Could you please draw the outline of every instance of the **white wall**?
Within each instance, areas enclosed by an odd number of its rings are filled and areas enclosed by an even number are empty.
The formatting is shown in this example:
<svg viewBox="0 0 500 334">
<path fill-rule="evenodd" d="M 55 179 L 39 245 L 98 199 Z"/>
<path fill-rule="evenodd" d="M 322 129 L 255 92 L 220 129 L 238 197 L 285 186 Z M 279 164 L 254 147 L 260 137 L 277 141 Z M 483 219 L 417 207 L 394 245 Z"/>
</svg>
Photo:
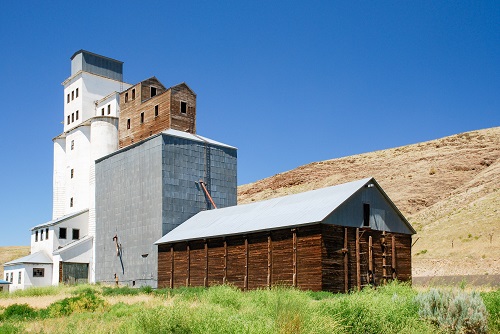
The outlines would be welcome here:
<svg viewBox="0 0 500 334">
<path fill-rule="evenodd" d="M 66 141 L 65 137 L 58 137 L 54 139 L 54 159 L 53 182 L 53 212 L 52 219 L 56 219 L 64 215 L 66 187 L 66 174 L 65 176 L 66 168 Z"/>
<path fill-rule="evenodd" d="M 13 274 L 13 281 L 10 286 L 9 291 L 13 291 L 21 289 L 25 289 L 31 287 L 36 287 L 47 286 L 51 284 L 52 280 L 52 264 L 19 264 L 17 265 L 5 267 L 5 273 L 10 275 L 11 271 Z M 44 268 L 44 277 L 33 277 L 33 268 Z M 18 283 L 18 276 L 21 272 L 21 284 Z"/>
</svg>

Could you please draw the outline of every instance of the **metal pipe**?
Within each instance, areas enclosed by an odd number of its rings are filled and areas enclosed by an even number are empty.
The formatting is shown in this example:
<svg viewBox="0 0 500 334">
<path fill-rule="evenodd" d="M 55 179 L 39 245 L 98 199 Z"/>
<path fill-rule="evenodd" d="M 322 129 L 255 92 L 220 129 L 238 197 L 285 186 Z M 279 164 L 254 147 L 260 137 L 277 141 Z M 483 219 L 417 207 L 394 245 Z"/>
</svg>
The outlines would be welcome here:
<svg viewBox="0 0 500 334">
<path fill-rule="evenodd" d="M 200 179 L 199 183 L 200 183 L 201 186 L 208 198 L 214 208 L 217 209 L 217 207 L 214 202 L 212 198 L 205 185 L 204 181 Z"/>
</svg>

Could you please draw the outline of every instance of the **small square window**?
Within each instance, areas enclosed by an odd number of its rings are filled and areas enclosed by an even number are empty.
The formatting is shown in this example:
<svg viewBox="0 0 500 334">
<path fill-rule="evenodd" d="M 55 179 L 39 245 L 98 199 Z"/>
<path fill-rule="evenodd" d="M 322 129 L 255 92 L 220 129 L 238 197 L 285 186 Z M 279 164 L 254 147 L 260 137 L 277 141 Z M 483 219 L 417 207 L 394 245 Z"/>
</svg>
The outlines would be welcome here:
<svg viewBox="0 0 500 334">
<path fill-rule="evenodd" d="M 35 242 L 38 242 L 38 231 L 39 230 L 35 231 Z"/>
<path fill-rule="evenodd" d="M 59 239 L 66 239 L 67 235 L 67 228 L 63 227 L 60 227 L 59 230 Z"/>
<path fill-rule="evenodd" d="M 22 273 L 20 270 L 18 273 L 18 284 L 21 284 Z"/>
<path fill-rule="evenodd" d="M 150 87 L 151 97 L 156 96 L 157 92 L 157 88 L 155 87 Z"/>
<path fill-rule="evenodd" d="M 79 238 L 79 229 L 73 229 L 72 232 L 72 239 L 74 240 L 78 240 Z"/>
<path fill-rule="evenodd" d="M 74 140 L 72 140 L 71 143 L 71 150 L 75 149 L 74 148 Z"/>
<path fill-rule="evenodd" d="M 142 112 L 140 116 L 140 120 L 141 124 L 144 123 L 144 112 Z"/>
<path fill-rule="evenodd" d="M 125 93 L 125 103 L 129 102 L 128 101 L 128 93 L 129 92 Z"/>
<path fill-rule="evenodd" d="M 187 110 L 187 103 L 183 101 L 181 101 L 181 107 L 180 111 L 182 114 L 186 114 Z"/>
<path fill-rule="evenodd" d="M 104 108 L 102 108 L 101 111 L 101 115 L 104 116 L 105 112 Z"/>
<path fill-rule="evenodd" d="M 33 277 L 44 277 L 44 268 L 33 268 Z"/>
<path fill-rule="evenodd" d="M 74 100 L 74 91 L 72 91 L 71 96 L 71 100 Z"/>
<path fill-rule="evenodd" d="M 73 207 L 73 198 L 70 198 L 70 207 Z"/>
<path fill-rule="evenodd" d="M 155 117 L 158 117 L 159 113 L 159 107 L 157 104 L 155 107 Z"/>
<path fill-rule="evenodd" d="M 74 176 L 74 169 L 71 169 L 70 175 L 72 179 Z"/>
<path fill-rule="evenodd" d="M 132 89 L 132 100 L 136 99 L 135 98 L 135 89 Z"/>
<path fill-rule="evenodd" d="M 107 114 L 110 115 L 111 111 L 111 107 L 109 104 L 107 107 Z"/>
<path fill-rule="evenodd" d="M 76 117 L 75 117 L 77 121 L 79 117 L 79 112 L 77 109 L 76 113 Z"/>
<path fill-rule="evenodd" d="M 79 90 L 77 87 L 76 89 L 76 97 L 77 99 L 79 94 Z"/>
<path fill-rule="evenodd" d="M 127 129 L 130 129 L 131 128 L 130 123 L 130 119 L 127 119 Z"/>
</svg>

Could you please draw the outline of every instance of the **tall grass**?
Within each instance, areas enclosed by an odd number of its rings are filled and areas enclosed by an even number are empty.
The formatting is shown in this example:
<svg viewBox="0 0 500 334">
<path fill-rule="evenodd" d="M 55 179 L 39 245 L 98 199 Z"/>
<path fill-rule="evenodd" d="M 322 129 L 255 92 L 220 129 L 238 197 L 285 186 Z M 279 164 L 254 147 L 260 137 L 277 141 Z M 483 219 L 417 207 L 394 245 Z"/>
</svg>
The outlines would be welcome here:
<svg viewBox="0 0 500 334">
<path fill-rule="evenodd" d="M 419 299 L 419 293 L 408 285 L 395 282 L 382 287 L 344 294 L 303 291 L 285 287 L 281 287 L 243 292 L 232 286 L 215 286 L 207 289 L 201 288 L 164 289 L 152 291 L 148 289 L 138 290 L 126 288 L 109 288 L 97 286 L 84 286 L 65 291 L 69 296 L 41 310 L 32 309 L 27 305 L 12 305 L 0 311 L 0 333 L 42 332 L 47 333 L 247 333 L 440 333 L 454 332 L 419 315 L 422 309 Z M 499 332 L 500 290 L 481 294 L 489 313 L 490 333 Z M 113 305 L 105 301 L 108 296 L 124 296 L 137 294 L 147 295 L 146 302 L 140 302 L 130 305 L 120 302 Z"/>
</svg>

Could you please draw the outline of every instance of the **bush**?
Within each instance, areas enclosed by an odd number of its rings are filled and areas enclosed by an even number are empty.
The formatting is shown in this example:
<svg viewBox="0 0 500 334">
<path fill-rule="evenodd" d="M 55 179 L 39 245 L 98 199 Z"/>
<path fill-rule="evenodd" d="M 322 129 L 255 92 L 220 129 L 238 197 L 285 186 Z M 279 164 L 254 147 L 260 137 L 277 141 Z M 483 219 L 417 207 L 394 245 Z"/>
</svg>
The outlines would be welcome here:
<svg viewBox="0 0 500 334">
<path fill-rule="evenodd" d="M 140 293 L 139 289 L 133 288 L 131 288 L 127 286 L 122 286 L 124 287 L 103 287 L 103 288 L 102 292 L 103 296 L 111 296 L 130 295 L 137 295 Z"/>
<path fill-rule="evenodd" d="M 488 326 L 491 333 L 500 333 L 500 289 L 494 291 L 480 293 L 483 300 L 487 310 L 489 314 L 488 319 Z"/>
<path fill-rule="evenodd" d="M 27 304 L 12 304 L 5 309 L 1 317 L 2 318 L 6 320 L 23 320 L 32 319 L 36 317 L 37 316 L 37 312 L 31 307 Z"/>
<path fill-rule="evenodd" d="M 476 292 L 467 293 L 461 290 L 456 291 L 431 289 L 430 291 L 419 294 L 416 298 L 419 308 L 419 314 L 422 318 L 426 319 L 450 332 L 461 333 L 487 333 L 487 313 L 486 308 L 480 295 Z"/>
<path fill-rule="evenodd" d="M 97 296 L 95 290 L 89 289 L 77 295 L 78 296 L 63 299 L 52 304 L 42 313 L 44 317 L 52 317 L 65 316 L 69 315 L 73 313 L 91 312 L 96 310 L 105 306 L 105 301 L 101 297 Z"/>
<path fill-rule="evenodd" d="M 0 333 L 5 334 L 16 334 L 24 332 L 23 328 L 21 328 L 9 323 L 4 323 L 6 324 L 0 324 Z"/>
</svg>

